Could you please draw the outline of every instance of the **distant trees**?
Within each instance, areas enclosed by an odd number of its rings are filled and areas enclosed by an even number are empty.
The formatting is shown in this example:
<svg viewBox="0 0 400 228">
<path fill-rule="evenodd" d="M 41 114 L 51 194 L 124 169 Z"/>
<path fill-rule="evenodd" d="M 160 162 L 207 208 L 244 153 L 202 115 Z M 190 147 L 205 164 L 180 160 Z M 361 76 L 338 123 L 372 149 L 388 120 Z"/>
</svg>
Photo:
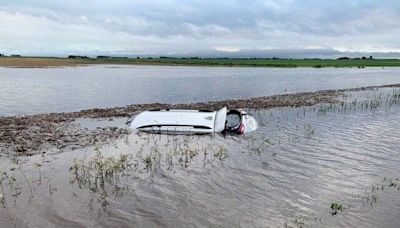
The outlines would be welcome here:
<svg viewBox="0 0 400 228">
<path fill-rule="evenodd" d="M 365 56 L 360 57 L 362 58 L 356 57 L 357 58 L 342 57 L 336 59 L 339 60 L 351 60 L 349 59 L 354 60 L 360 60 L 373 59 L 373 56 L 369 56 L 368 58 Z"/>
<path fill-rule="evenodd" d="M 128 59 L 128 57 L 120 56 L 121 57 L 109 56 L 105 56 L 101 55 L 96 57 L 98 59 Z"/>
<path fill-rule="evenodd" d="M 21 57 L 21 55 L 17 54 L 12 54 L 8 57 Z M 1 53 L 0 52 L 0 57 L 6 57 L 6 55 Z"/>
<path fill-rule="evenodd" d="M 68 58 L 71 59 L 89 59 L 89 57 L 87 56 L 83 56 L 73 55 L 69 55 Z"/>
<path fill-rule="evenodd" d="M 98 59 L 109 59 L 112 57 L 110 56 L 105 56 L 101 55 L 96 57 Z"/>
<path fill-rule="evenodd" d="M 111 57 L 111 59 L 128 59 L 128 57 L 122 56 L 118 57 Z"/>
</svg>

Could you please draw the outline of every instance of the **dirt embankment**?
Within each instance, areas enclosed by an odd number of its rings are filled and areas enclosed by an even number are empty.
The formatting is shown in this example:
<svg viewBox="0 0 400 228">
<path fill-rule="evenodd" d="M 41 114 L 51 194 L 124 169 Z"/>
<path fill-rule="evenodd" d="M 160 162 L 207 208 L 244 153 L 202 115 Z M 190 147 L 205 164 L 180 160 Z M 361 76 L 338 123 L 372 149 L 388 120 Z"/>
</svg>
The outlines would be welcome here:
<svg viewBox="0 0 400 228">
<path fill-rule="evenodd" d="M 328 90 L 313 92 L 278 95 L 235 100 L 229 100 L 203 103 L 181 104 L 161 104 L 157 103 L 151 104 L 131 105 L 124 107 L 85 110 L 77 112 L 41 114 L 29 116 L 0 117 L 0 150 L 1 154 L 17 154 L 26 155 L 43 152 L 50 147 L 61 149 L 66 148 L 79 148 L 109 141 L 123 136 L 129 134 L 129 130 L 115 127 L 97 128 L 92 130 L 79 128 L 71 124 L 76 118 L 103 118 L 128 117 L 142 110 L 155 109 L 205 109 L 216 110 L 225 106 L 229 108 L 247 108 L 264 109 L 280 107 L 289 107 L 310 106 L 322 103 L 333 103 L 338 102 L 340 97 L 346 92 L 377 89 L 379 88 L 400 87 L 400 83 L 395 85 L 375 86 L 336 90 Z"/>
</svg>

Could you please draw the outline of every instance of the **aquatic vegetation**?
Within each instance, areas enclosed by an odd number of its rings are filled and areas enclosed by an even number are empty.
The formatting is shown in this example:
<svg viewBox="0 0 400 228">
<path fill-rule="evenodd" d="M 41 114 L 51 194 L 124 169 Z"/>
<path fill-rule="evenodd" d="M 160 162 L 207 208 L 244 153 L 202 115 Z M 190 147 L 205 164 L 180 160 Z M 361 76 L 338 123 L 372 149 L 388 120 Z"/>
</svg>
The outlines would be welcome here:
<svg viewBox="0 0 400 228">
<path fill-rule="evenodd" d="M 365 194 L 361 198 L 363 205 L 370 205 L 372 208 L 378 201 L 378 196 L 380 193 L 384 193 L 386 189 L 390 188 L 395 190 L 400 191 L 400 179 L 398 178 L 393 179 L 384 177 L 382 182 L 378 184 L 373 184 L 370 189 L 365 191 Z M 290 227 L 293 228 L 308 227 L 308 226 L 312 227 L 314 222 L 317 221 L 322 222 L 324 217 L 300 217 L 302 218 L 297 218 L 289 222 L 285 222 L 282 226 L 286 228 Z M 341 203 L 336 201 L 331 203 L 329 208 L 331 209 L 331 215 L 333 216 L 350 208 L 345 206 Z"/>
<path fill-rule="evenodd" d="M 399 191 L 400 191 L 400 182 L 399 178 L 392 179 L 384 177 L 381 183 L 371 185 L 369 189 L 365 191 L 363 195 L 357 195 L 354 197 L 360 199 L 363 205 L 363 206 L 367 206 L 374 207 L 374 205 L 378 203 L 379 197 L 383 194 L 387 192 L 387 189 L 393 189 Z M 346 209 L 343 205 L 337 202 L 333 202 L 330 206 L 332 215 L 336 215 L 339 211 L 342 211 Z"/>
<path fill-rule="evenodd" d="M 358 98 L 348 101 L 344 101 L 337 103 L 325 104 L 319 105 L 318 110 L 318 115 L 325 115 L 329 112 L 344 112 L 344 113 L 362 110 L 371 111 L 375 111 L 381 108 L 389 108 L 395 106 L 400 106 L 400 89 L 393 89 L 388 92 L 383 92 L 375 93 L 368 97 L 362 99 Z"/>
<path fill-rule="evenodd" d="M 3 206 L 5 206 L 6 203 L 4 193 L 5 195 L 3 187 L 3 182 L 5 179 L 6 174 L 5 172 L 1 172 L 0 175 L 0 204 Z"/>
<path fill-rule="evenodd" d="M 2 193 L 0 193 L 0 203 L 1 205 L 5 205 L 5 199 Z"/>
<path fill-rule="evenodd" d="M 313 224 L 318 221 L 321 222 L 322 220 L 321 218 L 310 216 L 302 216 L 291 220 L 284 223 L 282 227 L 287 228 L 300 228 L 309 227 L 313 227 Z"/>
<path fill-rule="evenodd" d="M 5 171 L 1 171 L 0 174 L 0 205 L 4 207 L 8 206 L 7 205 L 6 195 L 8 194 L 14 197 L 14 203 L 15 203 L 16 196 L 17 197 L 21 194 L 20 189 L 16 181 L 17 181 L 15 176 L 14 174 L 10 174 Z"/>
<path fill-rule="evenodd" d="M 125 173 L 128 169 L 132 168 L 132 162 L 128 155 L 121 154 L 118 158 L 111 156 L 104 156 L 98 149 L 95 155 L 92 159 L 87 161 L 83 160 L 75 160 L 74 165 L 70 167 L 70 171 L 72 178 L 70 183 L 76 183 L 80 187 L 85 186 L 93 192 L 97 192 L 99 188 L 105 190 L 106 184 L 113 185 L 119 190 L 120 179 Z"/>
<path fill-rule="evenodd" d="M 132 151 L 132 153 L 120 155 L 117 157 L 103 155 L 98 148 L 95 154 L 91 159 L 84 159 L 74 160 L 74 164 L 69 169 L 71 176 L 71 183 L 76 184 L 81 188 L 84 187 L 90 189 L 93 193 L 100 189 L 104 190 L 108 186 L 113 186 L 119 188 L 121 176 L 139 176 L 143 178 L 152 177 L 155 171 L 165 172 L 172 171 L 174 167 L 179 167 L 188 168 L 192 163 L 193 159 L 199 155 L 204 155 L 204 157 L 195 160 L 204 162 L 204 165 L 216 159 L 221 161 L 228 157 L 228 149 L 222 145 L 214 144 L 210 144 L 202 146 L 195 146 L 194 141 L 198 136 L 168 137 L 168 141 L 162 146 L 158 140 L 159 135 L 146 135 L 148 143 L 143 143 L 136 151 Z"/>
<path fill-rule="evenodd" d="M 284 228 L 301 228 L 305 227 L 306 223 L 306 219 L 302 218 L 300 219 L 294 219 L 293 222 L 285 222 L 283 225 Z"/>
<path fill-rule="evenodd" d="M 246 141 L 248 141 L 248 148 L 250 152 L 254 152 L 255 154 L 260 155 L 265 152 L 267 151 L 270 146 L 274 145 L 270 138 L 266 137 L 262 139 L 256 138 L 255 139 L 254 135 L 251 135 L 246 138 Z"/>
<path fill-rule="evenodd" d="M 227 153 L 227 149 L 221 146 L 219 146 L 216 150 L 215 152 L 214 150 L 214 157 L 219 158 L 217 159 L 222 160 L 224 159 L 228 156 Z"/>
<path fill-rule="evenodd" d="M 152 167 L 153 161 L 150 155 L 147 155 L 144 159 L 143 161 L 145 162 L 147 170 L 150 169 L 151 165 Z"/>
<path fill-rule="evenodd" d="M 339 211 L 342 211 L 346 208 L 341 204 L 336 202 L 332 202 L 330 207 L 332 211 L 331 212 L 332 215 L 336 215 Z"/>
<path fill-rule="evenodd" d="M 372 207 L 378 202 L 379 196 L 381 194 L 385 192 L 385 189 L 389 189 L 392 188 L 398 190 L 396 191 L 400 191 L 400 182 L 398 178 L 393 179 L 389 179 L 385 177 L 384 178 L 382 182 L 382 183 L 372 185 L 371 188 L 365 191 L 364 195 L 362 195 L 361 199 L 364 205 L 368 205 Z"/>
<path fill-rule="evenodd" d="M 315 133 L 315 129 L 309 124 L 305 124 L 304 127 L 306 137 L 310 139 L 314 134 Z"/>
</svg>

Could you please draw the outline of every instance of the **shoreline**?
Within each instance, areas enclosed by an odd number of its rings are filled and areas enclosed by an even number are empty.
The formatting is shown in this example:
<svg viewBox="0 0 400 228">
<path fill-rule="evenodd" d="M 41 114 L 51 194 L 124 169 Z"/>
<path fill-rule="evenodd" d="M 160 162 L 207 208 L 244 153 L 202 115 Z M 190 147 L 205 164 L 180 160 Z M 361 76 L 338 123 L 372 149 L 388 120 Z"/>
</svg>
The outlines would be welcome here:
<svg viewBox="0 0 400 228">
<path fill-rule="evenodd" d="M 85 129 L 81 127 L 77 127 L 73 122 L 78 119 L 85 118 L 97 119 L 102 118 L 110 119 L 117 118 L 127 118 L 141 111 L 151 109 L 203 109 L 216 110 L 225 106 L 231 108 L 270 109 L 270 108 L 311 106 L 319 104 L 328 104 L 339 103 L 341 97 L 345 96 L 346 92 L 373 90 L 383 88 L 399 88 L 400 84 L 362 87 L 334 90 L 327 90 L 259 97 L 244 99 L 217 101 L 202 103 L 180 104 L 163 104 L 159 103 L 130 105 L 122 107 L 89 109 L 76 112 L 52 113 L 48 113 L 22 116 L 0 117 L 0 155 L 31 155 L 40 153 L 44 153 L 51 148 L 55 148 L 59 150 L 68 149 L 75 149 L 82 148 L 93 145 L 104 144 L 130 134 L 130 130 L 126 128 L 108 127 L 98 127 L 94 129 Z"/>
<path fill-rule="evenodd" d="M 67 67 L 94 65 L 137 65 L 160 66 L 190 66 L 213 67 L 243 67 L 288 68 L 306 67 L 309 68 L 325 68 L 329 67 L 336 68 L 354 68 L 377 67 L 400 67 L 400 59 L 350 59 L 346 60 L 324 59 L 244 59 L 236 58 L 238 59 L 210 58 L 199 58 L 195 59 L 187 58 L 113 58 L 106 59 L 90 58 L 70 58 L 48 57 L 0 57 L 0 67 L 19 68 L 44 68 Z"/>
</svg>

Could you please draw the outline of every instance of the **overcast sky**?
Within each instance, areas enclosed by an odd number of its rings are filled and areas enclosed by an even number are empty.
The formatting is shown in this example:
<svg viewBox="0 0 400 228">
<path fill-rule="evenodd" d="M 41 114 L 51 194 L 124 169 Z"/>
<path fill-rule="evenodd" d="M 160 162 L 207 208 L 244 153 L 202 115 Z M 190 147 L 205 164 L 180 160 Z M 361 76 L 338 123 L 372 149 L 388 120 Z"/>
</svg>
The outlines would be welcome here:
<svg viewBox="0 0 400 228">
<path fill-rule="evenodd" d="M 106 54 L 178 55 L 219 52 L 226 53 L 262 52 L 270 50 L 311 50 L 320 49 L 328 51 L 361 52 L 400 52 L 400 0 L 394 0 L 277 0 L 232 1 L 224 0 L 153 0 L 149 1 L 139 0 L 37 0 L 0 0 L 0 53 L 32 55 Z"/>
</svg>

